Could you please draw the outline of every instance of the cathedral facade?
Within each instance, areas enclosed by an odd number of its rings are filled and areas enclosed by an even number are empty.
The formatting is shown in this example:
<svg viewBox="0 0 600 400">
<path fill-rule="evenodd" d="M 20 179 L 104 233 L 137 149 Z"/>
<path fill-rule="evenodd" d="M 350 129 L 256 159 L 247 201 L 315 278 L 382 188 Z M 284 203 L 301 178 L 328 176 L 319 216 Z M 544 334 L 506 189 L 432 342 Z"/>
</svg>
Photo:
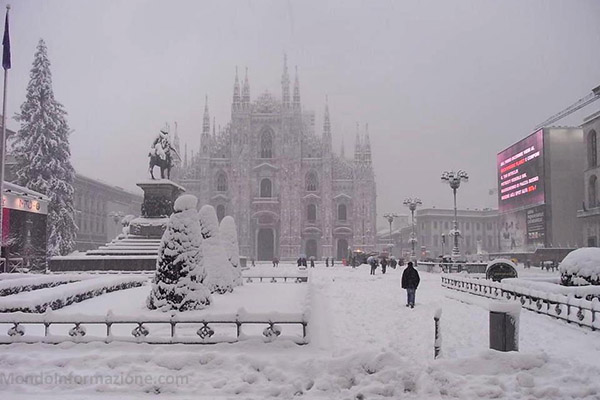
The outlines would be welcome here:
<svg viewBox="0 0 600 400">
<path fill-rule="evenodd" d="M 251 101 L 247 71 L 241 86 L 236 70 L 230 123 L 223 129 L 211 129 L 208 103 L 205 107 L 200 147 L 188 160 L 187 154 L 176 179 L 189 193 L 197 196 L 200 204 L 210 204 L 215 207 L 219 220 L 228 215 L 233 216 L 237 224 L 240 250 L 240 254 L 257 260 L 296 259 L 302 254 L 318 259 L 333 258 L 340 260 L 348 257 L 349 250 L 373 251 L 375 247 L 376 223 L 376 189 L 368 131 L 361 135 L 357 132 L 353 159 L 346 158 L 343 151 L 338 155 L 332 151 L 332 136 L 328 106 L 326 101 L 321 133 L 316 133 L 314 113 L 303 111 L 297 70 L 292 93 L 286 60 L 284 62 L 281 97 L 277 98 L 266 92 Z"/>
</svg>

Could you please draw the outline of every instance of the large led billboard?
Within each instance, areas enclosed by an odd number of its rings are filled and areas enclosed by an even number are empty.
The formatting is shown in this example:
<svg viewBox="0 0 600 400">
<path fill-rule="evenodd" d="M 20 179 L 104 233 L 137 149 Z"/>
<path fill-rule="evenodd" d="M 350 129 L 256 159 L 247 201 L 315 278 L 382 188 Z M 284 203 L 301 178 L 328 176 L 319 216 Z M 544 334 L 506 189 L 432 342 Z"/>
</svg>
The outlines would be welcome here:
<svg viewBox="0 0 600 400">
<path fill-rule="evenodd" d="M 519 208 L 542 204 L 546 201 L 544 194 L 543 130 L 539 130 L 531 135 L 503 151 L 497 154 L 498 188 L 498 197 L 499 211 L 504 212 Z"/>
</svg>

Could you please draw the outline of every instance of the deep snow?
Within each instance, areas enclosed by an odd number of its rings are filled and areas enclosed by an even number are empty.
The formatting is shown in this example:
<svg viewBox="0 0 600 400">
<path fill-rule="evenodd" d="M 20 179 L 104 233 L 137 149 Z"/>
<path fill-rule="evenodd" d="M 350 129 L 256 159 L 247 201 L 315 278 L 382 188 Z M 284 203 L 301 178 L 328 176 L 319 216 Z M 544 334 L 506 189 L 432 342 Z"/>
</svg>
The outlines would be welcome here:
<svg viewBox="0 0 600 400">
<path fill-rule="evenodd" d="M 0 370 L 21 374 L 32 372 L 87 375 L 148 377 L 149 382 L 126 385 L 115 383 L 41 385 L 27 384 L 0 385 L 0 389 L 12 399 L 92 399 L 145 398 L 149 394 L 162 393 L 156 398 L 175 399 L 201 399 L 230 398 L 253 399 L 276 398 L 335 399 L 413 398 L 418 399 L 460 398 L 548 399 L 600 398 L 600 386 L 596 377 L 600 374 L 600 334 L 524 310 L 520 313 L 520 353 L 501 353 L 488 350 L 488 299 L 440 288 L 440 274 L 421 273 L 421 285 L 417 291 L 415 309 L 405 308 L 405 293 L 399 286 L 401 269 L 389 270 L 387 275 L 370 276 L 366 265 L 355 269 L 344 267 L 309 269 L 309 292 L 311 304 L 310 333 L 312 342 L 304 347 L 281 341 L 267 344 L 255 341 L 210 346 L 113 344 L 11 345 L 0 348 Z M 441 324 L 443 338 L 441 359 L 433 360 L 433 317 L 439 307 L 443 310 Z M 264 297 L 277 305 L 278 298 L 270 298 L 269 287 L 280 284 L 258 283 L 242 287 L 264 287 Z M 160 376 L 183 377 L 189 380 L 184 384 L 157 383 Z M 293 271 L 293 266 L 282 266 L 276 272 Z M 275 271 L 272 267 L 260 266 L 253 270 Z M 78 313 L 86 310 L 83 303 L 75 306 Z M 292 288 L 302 284 L 289 284 L 280 286 Z"/>
</svg>

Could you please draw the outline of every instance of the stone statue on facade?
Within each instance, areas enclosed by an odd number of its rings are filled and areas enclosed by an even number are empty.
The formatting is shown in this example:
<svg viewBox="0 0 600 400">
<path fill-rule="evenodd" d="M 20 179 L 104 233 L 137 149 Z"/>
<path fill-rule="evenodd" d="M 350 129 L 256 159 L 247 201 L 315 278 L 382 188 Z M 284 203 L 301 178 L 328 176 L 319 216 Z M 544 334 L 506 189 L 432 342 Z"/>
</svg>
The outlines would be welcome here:
<svg viewBox="0 0 600 400">
<path fill-rule="evenodd" d="M 150 157 L 149 166 L 149 172 L 152 179 L 156 179 L 153 174 L 154 167 L 159 166 L 161 173 L 161 179 L 170 179 L 170 172 L 173 165 L 173 159 L 172 152 L 175 156 L 180 158 L 176 150 L 172 145 L 169 135 L 168 124 L 165 128 L 161 129 L 159 133 L 153 142 L 148 156 Z"/>
</svg>

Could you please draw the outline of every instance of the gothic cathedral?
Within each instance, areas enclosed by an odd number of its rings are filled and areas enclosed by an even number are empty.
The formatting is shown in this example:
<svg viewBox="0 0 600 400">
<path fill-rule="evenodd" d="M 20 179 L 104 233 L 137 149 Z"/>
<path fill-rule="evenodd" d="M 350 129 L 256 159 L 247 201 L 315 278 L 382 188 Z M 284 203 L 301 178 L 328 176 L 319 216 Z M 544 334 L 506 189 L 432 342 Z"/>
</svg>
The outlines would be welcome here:
<svg viewBox="0 0 600 400">
<path fill-rule="evenodd" d="M 266 92 L 252 102 L 247 73 L 241 88 L 236 70 L 231 113 L 231 123 L 217 133 L 214 126 L 211 134 L 208 103 L 205 107 L 200 148 L 187 162 L 187 154 L 176 179 L 188 192 L 197 196 L 200 204 L 213 204 L 220 220 L 226 215 L 232 215 L 237 223 L 241 255 L 258 260 L 294 260 L 302 254 L 318 259 L 331 258 L 338 260 L 347 259 L 350 250 L 374 251 L 375 246 L 376 224 L 376 186 L 372 164 L 368 128 L 363 137 L 357 132 L 353 160 L 345 157 L 343 147 L 340 155 L 333 153 L 330 119 L 326 101 L 322 134 L 315 134 L 315 112 L 306 112 L 302 108 L 297 70 L 292 95 L 286 59 L 284 59 L 281 100 Z"/>
</svg>

